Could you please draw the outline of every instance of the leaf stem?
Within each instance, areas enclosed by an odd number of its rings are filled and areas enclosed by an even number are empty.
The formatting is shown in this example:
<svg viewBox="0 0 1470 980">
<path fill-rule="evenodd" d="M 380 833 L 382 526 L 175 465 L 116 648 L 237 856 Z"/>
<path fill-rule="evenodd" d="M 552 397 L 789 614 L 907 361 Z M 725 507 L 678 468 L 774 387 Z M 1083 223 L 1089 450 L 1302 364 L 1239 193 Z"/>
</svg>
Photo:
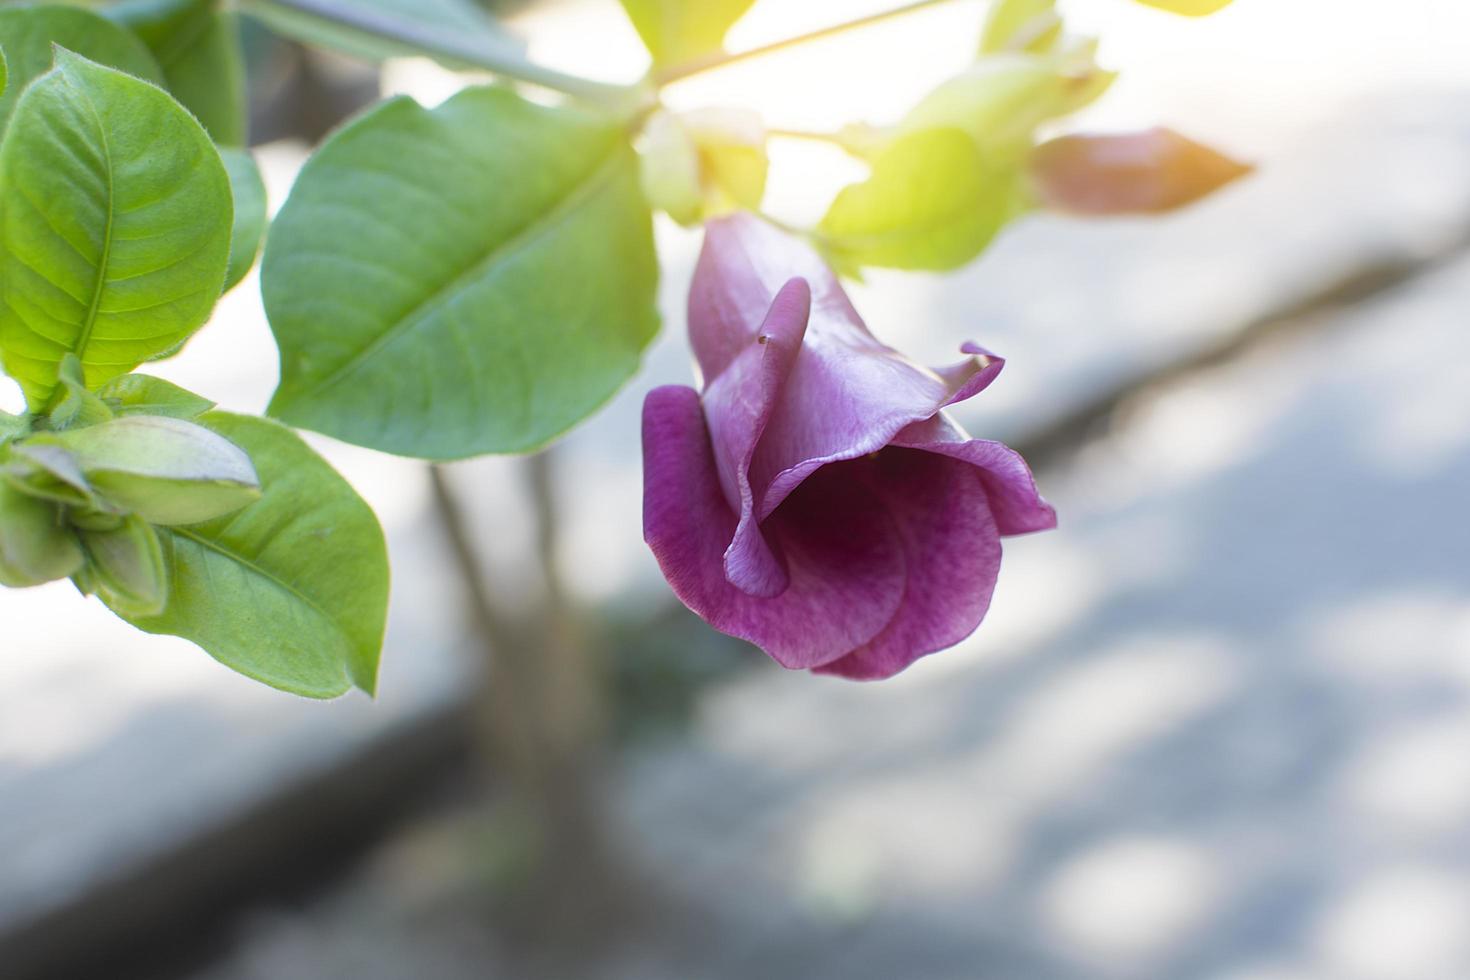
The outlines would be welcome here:
<svg viewBox="0 0 1470 980">
<path fill-rule="evenodd" d="M 689 77 L 734 63 L 759 57 L 782 50 L 871 25 L 952 0 L 914 0 L 907 4 L 822 28 L 738 52 L 719 51 L 683 64 L 674 65 L 653 74 L 653 82 L 660 87 Z"/>
<path fill-rule="evenodd" d="M 353 0 L 241 0 L 240 9 L 268 14 L 272 12 L 334 23 L 374 37 L 403 44 L 427 55 L 444 59 L 457 65 L 479 69 L 562 93 L 581 100 L 620 108 L 640 99 L 637 87 L 604 83 L 562 72 L 528 60 L 510 45 L 499 46 L 477 43 L 419 22 L 386 14 Z"/>
</svg>

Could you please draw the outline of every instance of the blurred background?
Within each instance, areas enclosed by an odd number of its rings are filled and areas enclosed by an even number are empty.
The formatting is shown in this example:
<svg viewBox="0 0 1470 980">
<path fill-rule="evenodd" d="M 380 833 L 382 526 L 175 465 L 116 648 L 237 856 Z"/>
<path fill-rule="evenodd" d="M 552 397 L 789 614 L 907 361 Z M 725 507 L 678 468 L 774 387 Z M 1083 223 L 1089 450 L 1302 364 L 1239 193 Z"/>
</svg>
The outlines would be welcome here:
<svg viewBox="0 0 1470 980">
<path fill-rule="evenodd" d="M 544 458 L 459 463 L 440 474 L 462 506 L 449 524 L 424 465 L 314 439 L 375 507 L 389 532 L 395 588 L 379 698 L 310 703 L 249 683 L 182 641 L 138 634 L 66 584 L 0 595 L 0 976 L 169 980 L 588 978 L 592 980 L 1111 980 L 1465 980 L 1470 977 L 1470 521 L 1470 7 L 1459 0 L 1242 0 L 1207 20 L 1176 18 L 1124 0 L 1071 0 L 1063 12 L 1123 77 L 1078 123 L 1089 131 L 1168 125 L 1257 165 L 1258 173 L 1185 212 L 1150 220 L 1025 219 L 966 271 L 943 277 L 876 272 L 852 294 L 876 335 L 933 364 L 972 338 L 1010 359 L 1000 383 L 958 413 L 974 435 L 1006 439 L 1027 454 L 1062 518 L 1059 531 L 1010 541 L 990 617 L 970 640 L 878 686 L 786 672 L 706 628 L 674 602 L 641 540 L 638 408 L 649 387 L 691 378 L 682 304 L 700 237 L 659 219 L 665 327 L 636 382 Z M 986 3 L 958 0 L 865 30 L 693 79 L 669 92 L 673 106 L 749 105 L 776 127 L 828 129 L 849 121 L 887 122 L 971 59 Z M 434 104 L 472 80 L 414 59 L 373 66 L 287 47 L 252 28 L 253 131 L 275 208 L 316 139 L 357 107 L 390 92 Z M 276 382 L 276 356 L 253 275 L 162 374 L 237 410 L 260 412 Z M 638 78 L 645 59 L 615 0 L 544 0 L 497 9 L 538 60 L 612 81 Z M 775 142 L 769 209 L 794 221 L 814 220 L 858 165 L 818 143 Z M 735 50 L 891 5 L 880 0 L 761 0 L 729 38 Z M 455 539 L 471 544 L 511 640 L 487 654 L 456 558 Z M 523 572 L 529 562 L 550 572 L 550 603 Z M 589 664 L 546 655 L 570 643 Z"/>
</svg>

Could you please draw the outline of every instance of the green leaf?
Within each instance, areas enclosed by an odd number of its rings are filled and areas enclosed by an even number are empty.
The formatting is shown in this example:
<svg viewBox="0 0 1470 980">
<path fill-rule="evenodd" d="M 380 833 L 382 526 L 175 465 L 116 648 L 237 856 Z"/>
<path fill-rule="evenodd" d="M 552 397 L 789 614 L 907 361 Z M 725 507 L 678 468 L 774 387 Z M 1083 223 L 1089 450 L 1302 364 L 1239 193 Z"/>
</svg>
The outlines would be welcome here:
<svg viewBox="0 0 1470 980">
<path fill-rule="evenodd" d="M 978 147 L 990 158 L 1017 157 L 1030 148 L 1035 130 L 1044 121 L 1078 110 L 1101 94 L 1114 76 L 1093 66 L 1085 50 L 1073 50 L 1056 57 L 1010 54 L 987 57 L 935 88 L 914 107 L 899 125 L 899 134 L 908 134 L 938 128 L 957 128 L 967 132 Z"/>
<path fill-rule="evenodd" d="M 50 428 L 60 430 L 97 424 L 112 418 L 112 412 L 105 402 L 87 389 L 83 381 L 81 364 L 76 355 L 68 353 L 63 359 L 59 371 L 59 379 L 64 395 L 45 419 Z"/>
<path fill-rule="evenodd" d="M 30 495 L 7 482 L 0 480 L 0 584 L 9 587 L 28 587 L 68 577 L 80 568 L 84 558 L 75 536 L 62 519 L 62 510 L 57 504 Z"/>
<path fill-rule="evenodd" d="M 0 97 L 0 133 L 4 130 L 26 85 L 53 67 L 53 45 L 58 45 L 94 61 L 156 83 L 163 83 L 162 71 L 144 44 L 131 33 L 99 15 L 79 8 L 59 6 L 0 7 L 0 45 L 4 46 L 10 80 Z"/>
<path fill-rule="evenodd" d="M 10 442 L 27 434 L 30 429 L 30 419 L 26 416 L 18 416 L 0 410 L 0 449 Z"/>
<path fill-rule="evenodd" d="M 900 137 L 877 156 L 869 180 L 843 188 L 818 227 L 820 242 L 840 267 L 865 266 L 936 270 L 955 269 L 976 257 L 1017 210 L 1019 199 L 1016 172 L 989 164 L 965 133 L 955 129 L 930 129 Z"/>
<path fill-rule="evenodd" d="M 224 289 L 228 291 L 240 282 L 254 265 L 264 237 L 267 223 L 267 204 L 266 191 L 258 168 L 252 155 L 247 150 L 227 148 L 220 151 L 231 185 L 234 203 L 234 212 L 229 263 Z"/>
<path fill-rule="evenodd" d="M 85 593 L 95 594 L 119 616 L 156 616 L 165 610 L 168 593 L 168 577 L 158 533 L 143 519 L 134 515 L 126 518 L 117 527 L 106 530 L 81 530 L 77 532 L 87 559 L 85 568 L 75 576 L 76 584 Z"/>
<path fill-rule="evenodd" d="M 1042 53 L 1050 51 L 1061 35 L 1062 21 L 1055 7 L 1055 0 L 997 0 L 990 9 L 983 31 L 980 46 L 981 54 L 993 54 L 1011 51 Z"/>
<path fill-rule="evenodd" d="M 649 208 L 639 190 L 637 161 L 617 122 L 577 110 L 538 107 L 501 88 L 470 88 L 431 112 L 404 98 L 384 103 L 334 135 L 307 163 L 271 230 L 261 270 L 265 306 L 281 351 L 281 381 L 269 413 L 289 423 L 383 451 L 435 459 L 532 450 L 558 435 L 602 404 L 638 367 L 640 353 L 657 330 L 656 266 Z"/>
<path fill-rule="evenodd" d="M 219 0 L 126 0 L 106 10 L 109 16 L 131 29 L 150 49 L 163 70 L 170 93 L 193 114 L 217 142 L 237 147 L 246 143 L 247 117 L 245 70 L 237 17 L 231 12 L 220 10 Z"/>
<path fill-rule="evenodd" d="M 4 54 L 3 48 L 0 48 L 0 96 L 3 96 L 8 84 L 8 63 Z"/>
<path fill-rule="evenodd" d="M 0 308 L 0 353 L 5 369 L 21 386 L 33 411 L 47 410 L 57 386 L 59 364 L 68 352 L 80 357 L 87 386 L 93 388 L 151 358 L 175 348 L 206 320 L 221 292 L 230 244 L 232 213 L 229 181 L 217 152 L 198 123 L 161 89 L 61 50 L 55 68 L 32 83 L 18 104 L 0 150 L 0 285 L 6 302 Z"/>
<path fill-rule="evenodd" d="M 356 25 L 349 25 L 314 12 L 310 1 L 291 4 L 269 3 L 247 3 L 248 12 L 282 35 L 313 45 L 333 49 L 374 62 L 400 56 L 423 56 L 423 52 L 411 39 L 449 38 L 457 46 L 477 47 L 500 52 L 519 51 L 523 45 L 508 35 L 500 24 L 471 0 L 353 0 L 350 6 Z M 440 53 L 433 58 L 450 68 L 474 69 L 478 66 Z"/>
<path fill-rule="evenodd" d="M 727 31 L 754 5 L 754 0 L 700 0 L 694 3 L 687 0 L 621 0 L 623 6 L 657 65 L 669 65 L 692 60 L 720 49 Z"/>
<path fill-rule="evenodd" d="M 216 406 L 213 402 L 157 377 L 141 374 L 129 374 L 112 379 L 95 392 L 118 416 L 139 415 L 166 416 L 191 421 Z"/>
<path fill-rule="evenodd" d="M 1228 5 L 1232 0 L 1138 0 L 1143 4 L 1160 9 L 1187 16 L 1201 17 L 1214 13 Z"/>
<path fill-rule="evenodd" d="M 260 484 L 248 455 L 232 442 L 193 422 L 161 416 L 133 415 L 62 433 L 41 433 L 26 441 L 25 446 L 49 445 L 65 449 L 71 456 L 95 493 L 114 508 L 137 514 L 152 524 L 179 525 L 199 523 L 237 511 L 260 497 Z"/>
<path fill-rule="evenodd" d="M 176 635 L 193 641 L 231 669 L 284 690 L 319 699 L 337 696 L 353 685 L 373 693 L 386 616 L 389 570 L 383 534 L 371 510 L 333 469 L 289 430 L 271 421 L 215 412 L 201 419 L 210 428 L 248 451 L 260 473 L 264 492 L 262 499 L 230 517 L 187 528 L 159 529 L 171 588 L 165 612 L 155 617 L 123 617 L 146 632 Z"/>
</svg>

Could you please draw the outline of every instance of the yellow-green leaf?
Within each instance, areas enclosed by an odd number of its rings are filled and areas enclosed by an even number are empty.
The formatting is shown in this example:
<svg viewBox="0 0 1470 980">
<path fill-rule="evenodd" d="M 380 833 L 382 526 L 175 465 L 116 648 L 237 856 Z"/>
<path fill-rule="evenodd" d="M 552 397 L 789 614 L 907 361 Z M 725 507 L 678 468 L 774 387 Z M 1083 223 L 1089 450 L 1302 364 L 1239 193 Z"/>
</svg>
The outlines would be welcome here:
<svg viewBox="0 0 1470 980">
<path fill-rule="evenodd" d="M 898 138 L 875 159 L 869 180 L 847 187 L 839 194 L 818 227 L 820 242 L 841 267 L 852 265 L 915 269 L 944 270 L 959 267 L 977 256 L 1015 212 L 1018 205 L 1018 182 L 1013 169 L 991 165 L 964 132 L 951 128 L 921 130 Z"/>
<path fill-rule="evenodd" d="M 221 291 L 229 252 L 232 216 L 229 181 L 218 154 L 200 125 L 159 87 L 61 50 L 55 68 L 32 83 L 18 103 L 0 148 L 0 352 L 6 372 L 19 382 L 33 411 L 47 411 L 56 390 L 61 361 L 70 353 L 79 357 L 87 387 L 92 388 L 178 346 L 207 319 Z"/>
<path fill-rule="evenodd" d="M 1178 14 L 1197 17 L 1204 16 L 1214 13 L 1229 5 L 1232 0 L 1137 0 L 1146 5 Z"/>
<path fill-rule="evenodd" d="M 962 73 L 947 80 L 924 97 L 901 122 L 898 130 L 902 135 L 938 128 L 958 128 L 969 134 L 979 148 L 992 158 L 1017 156 L 1030 146 L 1035 129 L 1046 120 L 1072 112 L 1099 96 L 1114 76 L 1091 67 L 1078 67 L 1071 53 L 1066 59 L 1019 54 L 1006 54 L 984 58 Z"/>
<path fill-rule="evenodd" d="M 988 13 L 980 44 L 980 52 L 985 55 L 1010 52 L 1044 53 L 1051 50 L 1061 35 L 1062 21 L 1055 7 L 1055 0 L 995 0 Z"/>
<path fill-rule="evenodd" d="M 692 60 L 720 49 L 727 31 L 755 4 L 753 0 L 622 0 L 623 6 L 657 65 L 667 65 Z"/>
</svg>

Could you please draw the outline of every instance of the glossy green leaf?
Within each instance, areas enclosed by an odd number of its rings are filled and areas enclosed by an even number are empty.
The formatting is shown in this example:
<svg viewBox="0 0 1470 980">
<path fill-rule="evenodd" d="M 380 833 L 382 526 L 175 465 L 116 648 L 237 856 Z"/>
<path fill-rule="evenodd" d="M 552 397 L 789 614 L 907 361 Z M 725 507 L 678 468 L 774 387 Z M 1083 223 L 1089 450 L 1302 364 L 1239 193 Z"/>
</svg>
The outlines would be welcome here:
<svg viewBox="0 0 1470 980">
<path fill-rule="evenodd" d="M 169 601 L 161 616 L 124 618 L 145 631 L 187 637 L 230 668 L 278 688 L 311 697 L 335 697 L 354 684 L 370 693 L 374 690 L 388 599 L 388 567 L 385 540 L 373 512 L 341 477 L 291 431 L 267 420 L 212 412 L 201 421 L 250 454 L 260 474 L 265 496 L 232 516 L 194 526 L 159 529 L 170 585 Z"/>
<path fill-rule="evenodd" d="M 11 587 L 28 587 L 68 577 L 79 569 L 84 559 L 75 535 L 63 520 L 61 508 L 55 503 L 29 495 L 6 481 L 0 480 L 0 585 Z"/>
<path fill-rule="evenodd" d="M 246 144 L 247 116 L 244 61 L 236 15 L 220 7 L 219 0 L 125 0 L 106 10 L 108 15 L 132 30 L 149 47 L 164 72 L 167 87 L 177 100 L 191 111 L 215 140 L 230 147 Z"/>
<path fill-rule="evenodd" d="M 1056 9 L 1055 0 L 996 0 L 989 10 L 981 38 L 980 52 L 987 55 L 1008 52 L 1044 53 L 1050 51 L 1061 35 L 1062 21 Z"/>
<path fill-rule="evenodd" d="M 1168 11 L 1173 13 L 1196 17 L 1209 15 L 1218 11 L 1229 5 L 1232 0 L 1137 0 L 1145 5 Z"/>
<path fill-rule="evenodd" d="M 89 427 L 34 436 L 25 445 L 52 445 L 68 451 L 94 492 L 114 508 L 137 514 L 152 524 L 192 524 L 229 514 L 260 498 L 260 484 L 249 456 L 239 447 L 205 427 L 188 421 L 163 416 L 129 415 Z"/>
<path fill-rule="evenodd" d="M 117 416 L 138 415 L 163 416 L 191 420 L 215 407 L 215 403 L 164 380 L 150 375 L 128 374 L 111 380 L 95 392 Z"/>
<path fill-rule="evenodd" d="M 198 123 L 161 89 L 63 50 L 53 70 L 34 81 L 18 104 L 0 149 L 0 283 L 5 303 L 0 309 L 0 352 L 6 372 L 19 382 L 33 411 L 47 410 L 56 389 L 60 362 L 70 352 L 80 357 L 87 385 L 93 388 L 151 358 L 174 349 L 206 320 L 221 291 L 230 245 L 232 207 L 228 177 L 214 147 Z"/>
<path fill-rule="evenodd" d="M 162 71 L 146 47 L 136 36 L 103 17 L 83 9 L 65 6 L 0 6 L 0 46 L 4 47 L 9 79 L 0 98 L 0 133 L 4 129 L 27 83 L 52 69 L 56 44 L 99 63 L 156 83 L 163 83 Z"/>
<path fill-rule="evenodd" d="M 977 256 L 1016 211 L 1019 200 L 1017 179 L 1013 170 L 991 166 L 966 134 L 956 129 L 930 129 L 899 137 L 875 159 L 869 180 L 843 188 L 818 227 L 819 241 L 840 268 L 875 266 L 908 269 L 944 270 L 959 267 Z"/>
<path fill-rule="evenodd" d="M 532 449 L 549 441 L 601 405 L 637 369 L 641 351 L 656 332 L 656 265 L 648 206 L 640 193 L 637 161 L 618 123 L 575 110 L 538 107 L 501 88 L 470 88 L 431 112 L 404 98 L 384 103 L 334 135 L 307 164 L 271 230 L 261 270 L 265 304 L 281 353 L 281 382 L 269 410 L 278 419 L 354 443 L 399 454 L 441 459 Z"/>
<path fill-rule="evenodd" d="M 341 4 L 323 4 L 315 0 L 292 0 L 288 3 L 247 1 L 242 8 L 280 34 L 316 46 L 330 48 L 360 58 L 376 61 L 399 56 L 422 56 L 423 52 L 412 40 L 448 39 L 453 45 L 497 51 L 518 50 L 523 46 L 505 32 L 502 26 L 473 0 L 353 0 L 349 9 L 355 23 L 348 24 L 326 15 Z M 471 69 L 478 67 L 446 54 L 434 54 L 435 59 L 449 67 Z"/>
<path fill-rule="evenodd" d="M 0 96 L 3 96 L 8 84 L 8 63 L 4 53 L 3 47 L 0 47 Z"/>
<path fill-rule="evenodd" d="M 105 530 L 79 530 L 77 534 L 86 555 L 86 566 L 75 577 L 77 585 L 84 593 L 95 594 L 119 616 L 156 616 L 165 609 L 168 595 L 168 577 L 158 532 L 140 517 L 133 515 L 122 520 L 118 526 Z"/>
<path fill-rule="evenodd" d="M 727 31 L 754 5 L 754 0 L 700 0 L 694 3 L 687 0 L 621 0 L 623 6 L 657 65 L 669 65 L 695 59 L 721 49 Z"/>
<path fill-rule="evenodd" d="M 267 205 L 266 190 L 253 156 L 246 149 L 224 148 L 220 153 L 230 180 L 234 204 L 234 217 L 231 239 L 230 258 L 224 289 L 228 291 L 240 282 L 253 266 L 259 253 L 267 225 Z"/>
</svg>

